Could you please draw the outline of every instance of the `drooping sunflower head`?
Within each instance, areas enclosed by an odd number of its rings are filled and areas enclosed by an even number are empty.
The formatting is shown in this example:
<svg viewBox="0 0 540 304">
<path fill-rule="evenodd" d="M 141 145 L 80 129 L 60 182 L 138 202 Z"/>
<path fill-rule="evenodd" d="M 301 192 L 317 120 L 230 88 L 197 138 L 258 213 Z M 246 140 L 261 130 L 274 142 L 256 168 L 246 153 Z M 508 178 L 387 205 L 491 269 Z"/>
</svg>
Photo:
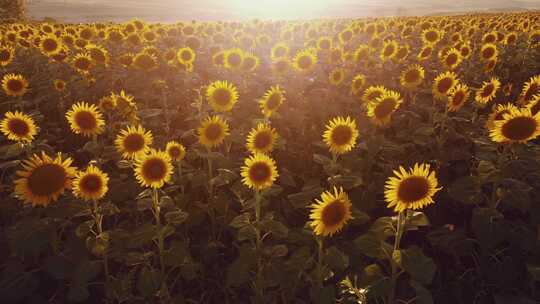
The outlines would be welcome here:
<svg viewBox="0 0 540 304">
<path fill-rule="evenodd" d="M 448 111 L 453 112 L 457 111 L 468 101 L 470 94 L 470 92 L 468 86 L 464 84 L 458 84 L 451 90 L 450 91 L 448 95 Z"/>
<path fill-rule="evenodd" d="M 247 137 L 247 142 L 246 146 L 249 151 L 254 154 L 257 153 L 270 153 L 274 148 L 274 146 L 278 138 L 278 135 L 275 129 L 268 124 L 263 123 L 259 123 L 256 127 L 251 130 Z"/>
<path fill-rule="evenodd" d="M 73 58 L 72 63 L 73 67 L 77 70 L 82 73 L 87 73 L 93 68 L 94 64 L 90 54 L 86 53 L 79 53 Z"/>
<path fill-rule="evenodd" d="M 139 69 L 144 71 L 147 72 L 154 70 L 158 67 L 157 57 L 155 55 L 147 53 L 148 52 L 140 52 L 133 58 L 133 62 L 132 65 Z"/>
<path fill-rule="evenodd" d="M 329 81 L 331 85 L 337 86 L 343 82 L 345 78 L 345 70 L 342 68 L 336 68 L 332 70 L 329 75 Z"/>
<path fill-rule="evenodd" d="M 494 99 L 501 85 L 500 81 L 496 78 L 492 78 L 490 81 L 484 82 L 481 88 L 476 92 L 475 99 L 478 103 L 485 104 L 489 102 Z"/>
<path fill-rule="evenodd" d="M 536 138 L 540 135 L 540 112 L 533 116 L 529 108 L 524 108 L 522 109 L 511 109 L 509 113 L 502 114 L 503 119 L 494 121 L 494 126 L 489 130 L 491 139 L 496 142 L 501 143 L 523 143 Z"/>
<path fill-rule="evenodd" d="M 167 143 L 166 148 L 165 150 L 171 159 L 172 160 L 177 162 L 181 161 L 185 158 L 186 154 L 186 148 L 181 144 L 175 141 L 171 141 Z"/>
<path fill-rule="evenodd" d="M 141 186 L 155 188 L 153 189 L 161 188 L 166 183 L 170 181 L 173 169 L 170 156 L 165 152 L 152 149 L 148 154 L 144 154 L 136 158 L 135 167 L 135 175 L 137 180 Z"/>
<path fill-rule="evenodd" d="M 12 46 L 6 45 L 2 46 L 0 46 L 0 65 L 1 67 L 5 67 L 6 66 L 12 62 L 15 56 L 15 50 Z"/>
<path fill-rule="evenodd" d="M 176 54 L 176 59 L 177 57 L 178 62 L 184 65 L 193 64 L 194 61 L 196 57 L 196 55 L 192 48 L 187 47 L 183 47 L 178 50 Z"/>
<path fill-rule="evenodd" d="M 361 74 L 357 74 L 352 80 L 350 90 L 352 94 L 358 96 L 362 90 L 362 89 L 366 83 L 366 79 L 365 75 Z"/>
<path fill-rule="evenodd" d="M 267 91 L 263 97 L 259 102 L 261 110 L 264 116 L 268 118 L 271 117 L 274 112 L 277 111 L 280 106 L 285 100 L 285 91 L 279 86 L 273 86 Z"/>
<path fill-rule="evenodd" d="M 535 95 L 533 99 L 526 104 L 526 107 L 531 110 L 532 115 L 535 115 L 540 112 L 540 94 L 536 95 Z"/>
<path fill-rule="evenodd" d="M 85 171 L 78 172 L 73 182 L 73 194 L 78 197 L 86 201 L 96 201 L 104 197 L 108 190 L 108 183 L 109 179 L 108 175 L 93 165 L 89 165 Z"/>
<path fill-rule="evenodd" d="M 210 105 L 214 111 L 221 112 L 230 112 L 238 100 L 238 92 L 236 88 L 233 84 L 226 81 L 215 81 L 208 86 L 206 90 L 206 97 Z"/>
<path fill-rule="evenodd" d="M 107 50 L 103 47 L 99 45 L 93 44 L 89 44 L 85 46 L 85 48 L 92 59 L 94 63 L 107 66 L 109 62 L 109 54 Z"/>
<path fill-rule="evenodd" d="M 57 201 L 59 197 L 66 189 L 70 189 L 72 184 L 72 179 L 75 175 L 76 169 L 71 166 L 72 162 L 71 158 L 63 159 L 60 153 L 53 159 L 42 151 L 41 156 L 37 155 L 32 156 L 30 159 L 23 161 L 23 170 L 17 171 L 18 178 L 15 182 L 15 194 L 21 199 L 32 204 L 34 206 L 46 206 L 51 202 Z"/>
<path fill-rule="evenodd" d="M 275 161 L 269 156 L 265 154 L 257 153 L 245 159 L 244 165 L 241 169 L 241 173 L 242 179 L 243 184 L 252 189 L 259 191 L 266 189 L 272 186 L 278 176 L 278 173 Z"/>
<path fill-rule="evenodd" d="M 536 76 L 531 77 L 528 81 L 524 83 L 523 88 L 520 95 L 520 99 L 521 99 L 526 103 L 531 101 L 536 95 L 540 94 L 540 75 L 536 75 Z"/>
<path fill-rule="evenodd" d="M 490 113 L 486 122 L 486 127 L 487 129 L 491 129 L 495 126 L 495 122 L 504 120 L 504 116 L 505 114 L 509 114 L 513 111 L 518 110 L 520 109 L 513 104 L 509 103 L 506 104 L 498 104 L 494 106 L 492 112 Z"/>
<path fill-rule="evenodd" d="M 384 94 L 388 91 L 384 86 L 369 86 L 364 92 L 362 96 L 361 101 L 366 104 L 368 104 L 377 101 L 375 100 Z"/>
<path fill-rule="evenodd" d="M 410 66 L 402 72 L 400 78 L 400 82 L 401 86 L 407 89 L 412 89 L 410 90 L 417 88 L 423 81 L 425 77 L 425 72 L 424 68 L 419 65 L 415 64 Z"/>
<path fill-rule="evenodd" d="M 120 131 L 115 140 L 115 145 L 118 152 L 122 153 L 122 157 L 126 159 L 135 159 L 135 158 L 145 154 L 148 150 L 153 141 L 153 137 L 151 131 L 147 131 L 140 125 L 136 127 L 130 126 L 126 129 Z"/>
<path fill-rule="evenodd" d="M 211 116 L 203 120 L 198 130 L 199 143 L 208 148 L 208 149 L 216 147 L 220 145 L 224 141 L 225 137 L 229 135 L 229 127 L 228 123 L 219 116 Z"/>
<path fill-rule="evenodd" d="M 393 59 L 394 59 L 398 51 L 399 47 L 397 41 L 393 40 L 388 40 L 383 43 L 383 47 L 380 54 L 380 57 L 383 62 Z"/>
<path fill-rule="evenodd" d="M 347 193 L 343 191 L 343 188 L 339 188 L 334 187 L 333 192 L 327 191 L 322 193 L 320 200 L 318 198 L 311 206 L 310 218 L 312 221 L 311 226 L 315 234 L 323 237 L 331 236 L 342 230 L 345 225 L 352 218 L 352 205 Z"/>
<path fill-rule="evenodd" d="M 408 170 L 400 166 L 399 170 L 394 171 L 394 176 L 388 178 L 385 185 L 385 199 L 388 204 L 388 208 L 393 208 L 395 212 L 402 212 L 408 209 L 416 210 L 421 209 L 430 204 L 434 203 L 433 196 L 441 189 L 438 185 L 438 181 L 436 177 L 435 171 L 430 171 L 430 164 L 420 164 L 416 163 L 413 167 Z"/>
<path fill-rule="evenodd" d="M 454 72 L 446 72 L 438 75 L 435 79 L 432 90 L 435 99 L 441 100 L 446 98 L 448 94 L 459 82 L 457 76 Z"/>
<path fill-rule="evenodd" d="M 328 122 L 325 132 L 323 134 L 323 141 L 328 147 L 331 152 L 335 154 L 342 154 L 346 153 L 350 151 L 356 146 L 356 142 L 359 134 L 355 120 L 348 117 L 336 117 Z"/>
<path fill-rule="evenodd" d="M 368 115 L 376 125 L 381 126 L 388 124 L 390 122 L 392 114 L 397 110 L 403 101 L 400 94 L 397 92 L 389 90 L 386 90 L 381 96 L 375 99 L 375 101 L 368 103 Z"/>
<path fill-rule="evenodd" d="M 71 130 L 76 134 L 80 134 L 84 136 L 89 137 L 101 134 L 104 130 L 105 122 L 102 117 L 102 114 L 94 104 L 89 104 L 85 102 L 80 102 L 73 105 L 71 109 L 66 113 L 66 117 L 70 125 Z"/>
<path fill-rule="evenodd" d="M 239 69 L 242 65 L 244 58 L 244 52 L 239 48 L 233 48 L 235 49 L 230 49 L 225 51 L 223 56 L 224 56 L 223 60 L 224 64 L 225 67 L 229 69 Z"/>
<path fill-rule="evenodd" d="M 307 50 L 303 50 L 298 52 L 293 59 L 293 65 L 296 70 L 302 72 L 308 72 L 312 70 L 316 64 L 317 62 L 317 57 L 315 54 L 313 50 L 309 49 Z"/>
<path fill-rule="evenodd" d="M 2 87 L 6 95 L 15 97 L 19 97 L 24 95 L 28 90 L 28 82 L 22 75 L 18 74 L 5 74 L 2 80 Z"/>
<path fill-rule="evenodd" d="M 37 129 L 36 125 L 34 121 L 30 116 L 18 111 L 13 112 L 7 112 L 4 119 L 0 121 L 0 130 L 9 140 L 28 143 L 33 141 L 34 137 L 37 133 Z"/>
</svg>

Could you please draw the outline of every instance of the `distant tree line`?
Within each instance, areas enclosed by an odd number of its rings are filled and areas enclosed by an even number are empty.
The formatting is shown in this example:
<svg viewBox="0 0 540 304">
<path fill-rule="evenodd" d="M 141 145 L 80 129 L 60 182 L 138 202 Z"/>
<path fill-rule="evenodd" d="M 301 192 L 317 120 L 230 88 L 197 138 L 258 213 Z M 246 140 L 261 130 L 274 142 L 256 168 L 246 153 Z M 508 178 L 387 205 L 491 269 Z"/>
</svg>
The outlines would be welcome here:
<svg viewBox="0 0 540 304">
<path fill-rule="evenodd" d="M 0 0 L 0 22 L 9 22 L 22 20 L 24 18 L 25 10 L 25 0 Z"/>
</svg>

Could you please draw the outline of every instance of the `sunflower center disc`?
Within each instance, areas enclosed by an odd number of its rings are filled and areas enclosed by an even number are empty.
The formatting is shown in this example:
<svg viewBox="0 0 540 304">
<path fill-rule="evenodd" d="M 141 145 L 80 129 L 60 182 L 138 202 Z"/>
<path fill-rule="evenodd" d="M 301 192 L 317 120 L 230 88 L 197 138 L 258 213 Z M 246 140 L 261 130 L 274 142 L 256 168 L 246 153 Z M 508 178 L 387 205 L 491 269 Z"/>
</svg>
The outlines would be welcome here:
<svg viewBox="0 0 540 304">
<path fill-rule="evenodd" d="M 28 178 L 28 187 L 31 193 L 35 195 L 42 196 L 46 196 L 51 195 L 60 190 L 64 187 L 66 180 L 66 173 L 63 167 L 57 164 L 44 164 L 34 169 Z"/>
<path fill-rule="evenodd" d="M 92 130 L 97 127 L 97 123 L 96 119 L 93 114 L 87 111 L 83 111 L 76 113 L 76 114 L 74 118 L 76 124 L 83 130 Z"/>
<path fill-rule="evenodd" d="M 162 159 L 148 159 L 144 164 L 142 168 L 142 176 L 147 179 L 153 181 L 159 180 L 163 178 L 165 176 L 166 170 L 166 166 Z"/>
<path fill-rule="evenodd" d="M 102 185 L 101 180 L 98 175 L 93 174 L 91 174 L 86 176 L 81 180 L 80 185 L 80 189 L 85 192 L 93 193 L 97 192 L 101 189 Z"/>
<path fill-rule="evenodd" d="M 28 134 L 30 130 L 28 124 L 24 121 L 20 119 L 13 119 L 9 121 L 8 125 L 8 129 L 13 133 L 19 136 L 24 136 Z"/>
<path fill-rule="evenodd" d="M 516 117 L 506 122 L 503 126 L 501 131 L 504 137 L 513 140 L 524 140 L 528 138 L 533 135 L 537 127 L 537 124 L 534 118 L 530 117 Z"/>
<path fill-rule="evenodd" d="M 270 178 L 271 172 L 269 167 L 268 164 L 264 163 L 260 162 L 262 163 L 257 163 L 251 166 L 250 170 L 249 171 L 249 175 L 250 179 L 257 183 L 259 183 L 264 182 Z"/>
<path fill-rule="evenodd" d="M 344 219 L 346 211 L 345 208 L 343 201 L 337 200 L 330 203 L 322 209 L 321 219 L 325 225 L 329 226 L 333 226 L 338 224 Z"/>
<path fill-rule="evenodd" d="M 137 152 L 143 149 L 144 145 L 145 142 L 143 137 L 139 134 L 131 134 L 127 136 L 126 136 L 124 140 L 124 147 L 126 151 L 131 152 Z"/>
<path fill-rule="evenodd" d="M 332 136 L 331 135 L 332 140 L 336 145 L 341 146 L 349 143 L 352 137 L 352 131 L 350 127 L 348 126 L 338 126 L 333 129 Z"/>
<path fill-rule="evenodd" d="M 425 177 L 412 176 L 405 179 L 399 184 L 398 194 L 398 198 L 402 201 L 406 203 L 414 202 L 422 199 L 426 197 L 428 193 L 429 189 L 429 185 Z"/>
</svg>

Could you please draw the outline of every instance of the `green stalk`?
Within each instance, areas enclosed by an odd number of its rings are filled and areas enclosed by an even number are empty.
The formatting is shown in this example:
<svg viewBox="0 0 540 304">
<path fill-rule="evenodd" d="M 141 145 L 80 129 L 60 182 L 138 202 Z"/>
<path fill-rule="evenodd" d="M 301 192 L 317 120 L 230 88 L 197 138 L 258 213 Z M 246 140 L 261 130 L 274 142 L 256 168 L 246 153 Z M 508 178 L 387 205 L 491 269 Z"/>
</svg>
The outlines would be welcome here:
<svg viewBox="0 0 540 304">
<path fill-rule="evenodd" d="M 93 208 L 92 213 L 98 232 L 98 237 L 101 237 L 103 233 L 102 220 L 103 222 L 103 216 L 99 211 L 98 204 L 96 200 L 93 200 Z M 109 286 L 109 276 L 108 257 L 107 248 L 106 248 L 103 253 L 103 264 L 106 282 L 106 285 Z"/>
<path fill-rule="evenodd" d="M 262 276 L 262 262 L 261 257 L 262 241 L 260 225 L 261 219 L 261 196 L 259 191 L 255 189 L 255 219 L 256 241 L 257 263 L 256 289 L 257 294 L 257 298 L 262 299 L 264 292 Z"/>
<path fill-rule="evenodd" d="M 388 299 L 387 304 L 391 304 L 394 303 L 394 299 L 397 281 L 399 274 L 398 270 L 398 266 L 394 259 L 394 252 L 398 251 L 400 247 L 400 242 L 404 231 L 403 231 L 406 218 L 405 212 L 401 212 L 398 214 L 396 234 L 393 251 L 391 257 L 389 257 L 391 266 L 391 289 L 388 295 Z"/>
<path fill-rule="evenodd" d="M 316 238 L 318 245 L 318 254 L 317 273 L 318 284 L 319 288 L 323 287 L 324 280 L 323 273 L 323 253 L 324 243 L 323 245 L 324 240 L 323 237 L 316 237 Z"/>
<path fill-rule="evenodd" d="M 161 290 L 166 290 L 166 281 L 165 283 L 166 276 L 164 260 L 164 255 L 163 257 L 164 249 L 164 241 L 162 225 L 160 217 L 160 206 L 159 202 L 158 189 L 154 188 L 152 193 L 153 207 L 153 211 L 158 231 L 158 251 L 160 263 L 161 285 Z"/>
</svg>

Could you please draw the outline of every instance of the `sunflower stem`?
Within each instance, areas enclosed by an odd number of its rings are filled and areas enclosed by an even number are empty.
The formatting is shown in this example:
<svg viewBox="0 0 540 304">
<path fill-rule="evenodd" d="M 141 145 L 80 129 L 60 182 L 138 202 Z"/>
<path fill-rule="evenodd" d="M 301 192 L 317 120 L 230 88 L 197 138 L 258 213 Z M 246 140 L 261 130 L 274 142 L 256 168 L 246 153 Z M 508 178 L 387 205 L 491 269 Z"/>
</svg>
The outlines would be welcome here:
<svg viewBox="0 0 540 304">
<path fill-rule="evenodd" d="M 262 268 L 261 252 L 262 248 L 262 240 L 260 228 L 261 218 L 261 195 L 259 191 L 255 189 L 255 221 L 256 241 L 257 263 L 256 290 L 256 297 L 262 303 L 263 296 L 264 292 L 263 291 Z"/>
<path fill-rule="evenodd" d="M 182 168 L 182 160 L 178 161 L 178 169 L 179 183 L 181 188 L 181 192 L 184 197 L 185 193 L 185 188 L 183 183 Z"/>
<path fill-rule="evenodd" d="M 213 175 L 213 165 L 212 160 L 209 156 L 207 159 L 208 163 L 208 189 L 209 197 L 208 206 L 208 210 L 211 222 L 212 241 L 216 239 L 215 217 L 213 202 L 214 197 L 213 190 L 213 181 L 212 183 Z M 208 149 L 208 153 L 212 153 L 210 149 Z"/>
<path fill-rule="evenodd" d="M 98 232 L 98 236 L 101 237 L 103 233 L 103 228 L 102 224 L 103 220 L 103 215 L 101 214 L 99 209 L 97 200 L 93 200 L 93 215 L 94 219 Z M 109 274 L 108 259 L 107 248 L 106 248 L 103 253 L 103 263 L 104 271 L 105 275 L 106 285 L 109 286 Z"/>
<path fill-rule="evenodd" d="M 318 245 L 318 254 L 317 273 L 318 287 L 322 289 L 324 281 L 323 268 L 323 257 L 324 241 L 323 237 L 316 237 L 316 238 Z"/>
<path fill-rule="evenodd" d="M 152 193 L 153 207 L 153 211 L 158 231 L 158 251 L 160 263 L 161 275 L 161 291 L 164 291 L 167 295 L 166 281 L 165 283 L 166 276 L 164 260 L 164 242 L 162 225 L 160 217 L 160 207 L 159 200 L 158 189 L 154 188 Z"/>
<path fill-rule="evenodd" d="M 394 259 L 394 254 L 399 250 L 400 246 L 400 242 L 404 231 L 404 225 L 406 220 L 406 216 L 405 212 L 399 212 L 397 219 L 396 236 L 395 238 L 393 251 L 391 257 L 389 257 L 391 266 L 391 287 L 390 291 L 388 295 L 388 299 L 387 304 L 391 304 L 394 303 L 394 299 L 397 281 L 399 275 L 398 268 L 399 266 Z"/>
</svg>

